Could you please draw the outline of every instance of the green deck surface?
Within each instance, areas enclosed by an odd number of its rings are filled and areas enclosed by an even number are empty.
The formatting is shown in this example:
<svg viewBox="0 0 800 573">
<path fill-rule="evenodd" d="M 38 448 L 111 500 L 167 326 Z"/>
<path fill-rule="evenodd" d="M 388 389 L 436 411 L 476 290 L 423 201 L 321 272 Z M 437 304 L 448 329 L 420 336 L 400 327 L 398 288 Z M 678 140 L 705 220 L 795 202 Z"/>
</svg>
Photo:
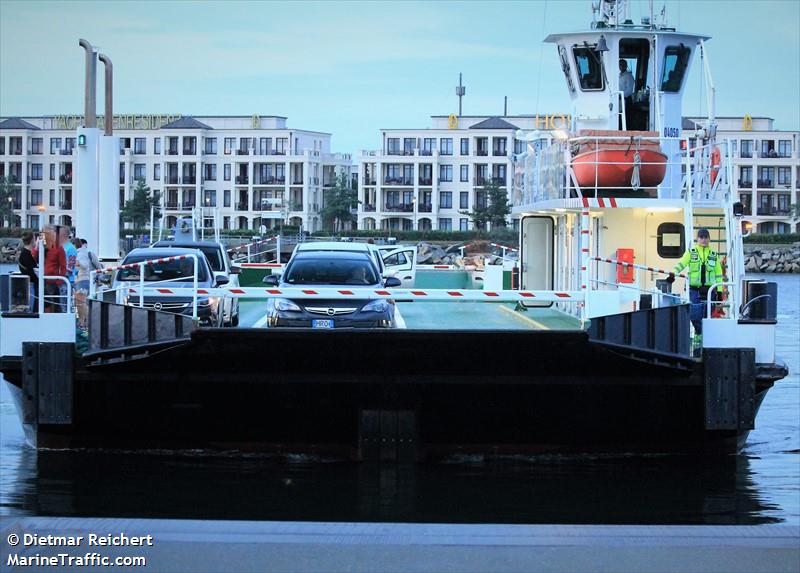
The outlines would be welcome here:
<svg viewBox="0 0 800 573">
<path fill-rule="evenodd" d="M 579 321 L 560 312 L 545 308 L 530 309 L 524 312 L 514 311 L 514 303 L 462 302 L 399 302 L 398 307 L 408 329 L 457 330 L 461 329 L 476 330 L 517 330 L 538 329 L 573 330 L 581 328 Z M 266 302 L 258 299 L 240 302 L 240 326 L 245 327 L 262 326 Z"/>
<path fill-rule="evenodd" d="M 415 277 L 414 288 L 439 289 L 466 289 L 470 288 L 469 272 L 460 270 L 418 270 Z"/>
</svg>

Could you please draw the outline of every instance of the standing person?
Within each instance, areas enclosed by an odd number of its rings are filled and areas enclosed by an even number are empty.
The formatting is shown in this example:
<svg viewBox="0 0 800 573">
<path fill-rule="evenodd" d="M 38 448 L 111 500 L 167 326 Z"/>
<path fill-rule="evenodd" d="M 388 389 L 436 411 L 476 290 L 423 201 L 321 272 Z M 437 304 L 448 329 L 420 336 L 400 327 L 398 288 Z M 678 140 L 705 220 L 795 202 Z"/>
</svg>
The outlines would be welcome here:
<svg viewBox="0 0 800 573">
<path fill-rule="evenodd" d="M 633 75 L 628 69 L 628 64 L 626 60 L 620 58 L 619 63 L 620 76 L 619 74 L 619 91 L 623 92 L 624 102 L 624 111 L 626 122 L 626 126 L 628 130 L 632 130 L 631 121 L 632 119 L 631 112 L 633 100 L 633 95 L 635 88 L 635 81 Z M 620 121 L 620 129 L 622 129 L 621 120 Z"/>
<path fill-rule="evenodd" d="M 86 328 L 88 317 L 88 309 L 87 300 L 89 293 L 89 286 L 91 278 L 91 272 L 102 268 L 95 254 L 88 249 L 88 244 L 85 239 L 73 238 L 73 244 L 77 250 L 76 266 L 75 295 L 75 300 L 78 316 L 78 323 L 81 328 Z"/>
<path fill-rule="evenodd" d="M 65 252 L 67 276 L 70 284 L 70 288 L 74 293 L 75 284 L 75 280 L 77 273 L 76 262 L 77 264 L 77 249 L 71 239 L 70 229 L 65 226 L 59 228 L 60 240 Z M 64 313 L 71 311 L 71 302 L 67 297 L 67 286 L 62 283 L 60 287 Z"/>
<path fill-rule="evenodd" d="M 38 266 L 36 258 L 33 253 L 34 251 L 34 234 L 28 230 L 22 233 L 22 248 L 18 260 L 19 269 L 21 273 L 27 275 L 30 279 L 30 300 L 29 311 L 34 312 L 36 308 L 36 304 L 38 292 L 38 277 L 36 273 Z"/>
<path fill-rule="evenodd" d="M 675 281 L 675 273 L 679 273 L 688 266 L 689 270 L 690 302 L 691 302 L 690 319 L 695 329 L 695 347 L 699 346 L 702 340 L 702 319 L 704 318 L 709 288 L 714 284 L 724 282 L 724 277 L 720 256 L 709 246 L 710 236 L 708 229 L 700 228 L 697 232 L 696 245 L 686 251 L 666 280 L 671 284 Z M 719 292 L 723 287 L 718 287 Z"/>
<path fill-rule="evenodd" d="M 66 256 L 65 251 L 60 242 L 59 226 L 49 225 L 45 229 L 44 233 L 45 243 L 45 276 L 58 276 L 67 277 Z M 61 303 L 65 301 L 61 296 L 63 281 L 47 280 L 45 283 L 45 290 L 47 307 L 46 312 L 63 312 Z"/>
</svg>

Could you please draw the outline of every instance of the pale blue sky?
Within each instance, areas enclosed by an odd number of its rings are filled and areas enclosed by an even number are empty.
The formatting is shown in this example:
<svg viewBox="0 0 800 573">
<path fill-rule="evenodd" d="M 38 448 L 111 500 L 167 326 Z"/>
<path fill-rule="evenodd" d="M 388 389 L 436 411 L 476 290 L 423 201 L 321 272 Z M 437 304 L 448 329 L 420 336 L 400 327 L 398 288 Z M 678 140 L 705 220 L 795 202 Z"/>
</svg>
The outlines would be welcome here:
<svg viewBox="0 0 800 573">
<path fill-rule="evenodd" d="M 378 146 L 380 127 L 427 127 L 430 115 L 457 112 L 454 88 L 461 71 L 467 88 L 463 114 L 502 114 L 503 96 L 508 94 L 510 114 L 568 112 L 568 99 L 553 46 L 540 44 L 546 33 L 586 28 L 591 20 L 590 0 L 510 2 L 283 2 L 48 2 L 1 0 L 0 5 L 0 116 L 82 113 L 83 51 L 77 44 L 78 37 L 87 38 L 113 59 L 115 72 L 115 113 L 247 114 L 289 116 L 289 126 L 332 132 L 334 150 L 351 152 Z M 717 88 L 717 115 L 772 116 L 780 129 L 800 129 L 800 1 L 672 0 L 666 3 L 670 23 L 688 31 L 710 33 L 709 53 Z M 701 112 L 696 65 L 685 111 L 690 114 Z M 647 7 L 646 0 L 631 2 L 636 22 Z"/>
</svg>

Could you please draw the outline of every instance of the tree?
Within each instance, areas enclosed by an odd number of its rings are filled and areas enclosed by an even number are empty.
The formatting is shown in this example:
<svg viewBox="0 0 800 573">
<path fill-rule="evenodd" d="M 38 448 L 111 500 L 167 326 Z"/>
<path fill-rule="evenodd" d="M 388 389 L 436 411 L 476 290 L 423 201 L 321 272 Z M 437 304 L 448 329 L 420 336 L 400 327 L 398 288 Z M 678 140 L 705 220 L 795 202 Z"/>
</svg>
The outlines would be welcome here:
<svg viewBox="0 0 800 573">
<path fill-rule="evenodd" d="M 506 218 L 511 212 L 511 206 L 508 201 L 507 191 L 499 186 L 495 182 L 491 181 L 484 186 L 484 191 L 486 200 L 484 205 L 475 205 L 472 211 L 461 211 L 461 213 L 470 217 L 476 227 L 480 229 L 485 229 L 488 223 L 494 229 L 501 228 L 506 226 Z"/>
<path fill-rule="evenodd" d="M 159 193 L 157 191 L 151 198 L 150 189 L 145 183 L 143 179 L 138 179 L 136 187 L 133 192 L 133 197 L 126 202 L 120 214 L 122 222 L 132 222 L 135 230 L 140 230 L 146 226 L 150 219 L 151 211 L 151 207 L 155 208 L 154 215 L 156 218 L 160 216 L 160 212 L 158 208 L 160 201 Z"/>
<path fill-rule="evenodd" d="M 8 221 L 8 226 L 11 227 L 14 225 L 14 205 L 15 191 L 17 187 L 13 182 L 12 177 L 8 177 L 0 178 L 0 220 Z"/>
<path fill-rule="evenodd" d="M 357 190 L 352 188 L 348 174 L 341 173 L 337 176 L 334 187 L 329 190 L 324 192 L 324 206 L 320 212 L 323 224 L 325 228 L 335 232 L 342 230 L 346 223 L 351 223 L 355 221 L 355 217 L 352 211 L 357 208 L 359 202 Z"/>
</svg>

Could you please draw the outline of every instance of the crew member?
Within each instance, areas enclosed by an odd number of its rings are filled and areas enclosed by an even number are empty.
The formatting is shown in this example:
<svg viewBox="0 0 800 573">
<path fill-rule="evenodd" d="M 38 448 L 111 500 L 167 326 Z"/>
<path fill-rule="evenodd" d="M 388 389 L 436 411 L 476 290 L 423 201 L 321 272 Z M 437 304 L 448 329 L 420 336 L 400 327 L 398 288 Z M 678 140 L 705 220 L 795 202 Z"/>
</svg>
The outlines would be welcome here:
<svg viewBox="0 0 800 573">
<path fill-rule="evenodd" d="M 635 81 L 633 75 L 628 69 L 628 65 L 625 59 L 619 59 L 619 66 L 620 73 L 619 80 L 619 91 L 623 92 L 624 100 L 624 110 L 627 129 L 631 130 L 633 95 L 635 88 Z M 621 120 L 620 121 L 620 129 L 622 129 Z"/>
<path fill-rule="evenodd" d="M 671 284 L 675 281 L 675 273 L 679 273 L 688 266 L 689 272 L 690 299 L 691 303 L 690 318 L 695 330 L 695 341 L 700 343 L 702 331 L 702 319 L 704 318 L 709 288 L 716 283 L 720 283 L 724 281 L 721 258 L 709 245 L 710 241 L 710 235 L 708 229 L 700 228 L 697 232 L 696 244 L 685 252 L 666 280 Z M 718 291 L 722 291 L 722 287 L 718 287 Z"/>
</svg>

